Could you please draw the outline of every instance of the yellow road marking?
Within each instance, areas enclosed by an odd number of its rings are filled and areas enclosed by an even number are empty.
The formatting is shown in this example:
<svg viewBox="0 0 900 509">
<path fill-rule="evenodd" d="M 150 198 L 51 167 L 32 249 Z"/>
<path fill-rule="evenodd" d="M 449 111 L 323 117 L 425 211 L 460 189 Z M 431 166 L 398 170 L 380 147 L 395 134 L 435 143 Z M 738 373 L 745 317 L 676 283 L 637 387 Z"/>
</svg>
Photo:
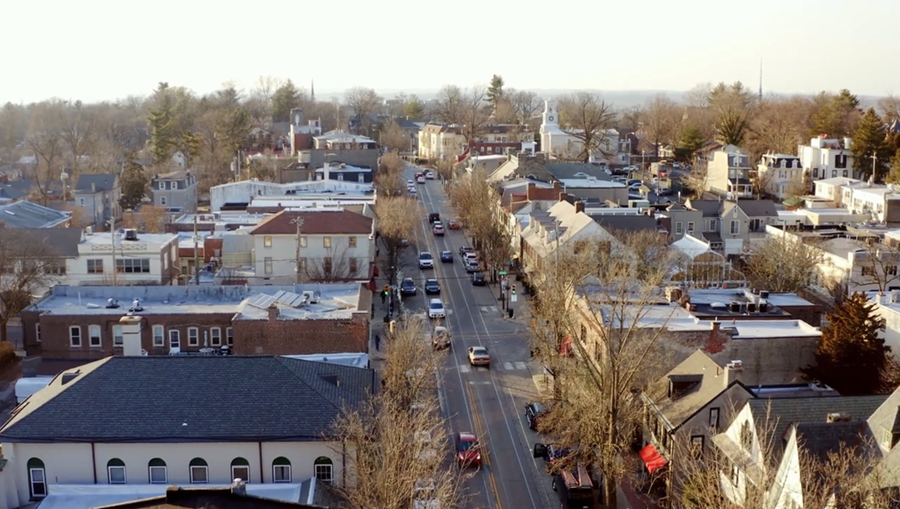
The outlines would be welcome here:
<svg viewBox="0 0 900 509">
<path fill-rule="evenodd" d="M 480 415 L 477 410 L 477 406 L 473 390 L 471 384 L 466 384 L 466 390 L 469 398 L 471 413 L 473 420 L 474 430 L 481 446 L 481 451 L 482 461 L 487 468 L 490 468 L 490 462 L 486 447 L 484 447 L 484 429 Z M 486 472 L 489 484 L 493 492 L 497 509 L 502 509 L 502 505 L 495 479 L 492 471 L 488 470 Z"/>
</svg>

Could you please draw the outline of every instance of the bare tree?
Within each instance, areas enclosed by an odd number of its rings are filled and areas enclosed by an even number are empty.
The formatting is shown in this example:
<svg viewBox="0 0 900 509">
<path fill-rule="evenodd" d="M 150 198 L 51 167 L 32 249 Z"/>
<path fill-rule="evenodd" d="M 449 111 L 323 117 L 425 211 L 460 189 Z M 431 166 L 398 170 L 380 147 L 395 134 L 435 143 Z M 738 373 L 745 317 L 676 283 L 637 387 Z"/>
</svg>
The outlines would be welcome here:
<svg viewBox="0 0 900 509">
<path fill-rule="evenodd" d="M 526 125 L 534 125 L 536 117 L 543 107 L 543 102 L 537 94 L 533 92 L 525 90 L 512 90 L 508 92 L 508 101 L 514 112 L 516 120 L 521 124 Z"/>
<path fill-rule="evenodd" d="M 900 97 L 893 95 L 889 95 L 889 96 L 882 98 L 878 101 L 878 106 L 881 117 L 887 122 L 900 121 Z"/>
<path fill-rule="evenodd" d="M 813 244 L 805 243 L 792 235 L 784 234 L 781 239 L 769 237 L 759 242 L 753 243 L 749 254 L 745 256 L 744 270 L 753 286 L 775 292 L 796 292 L 812 283 L 816 275 L 819 264 L 823 262 L 823 251 Z"/>
<path fill-rule="evenodd" d="M 142 205 L 138 211 L 123 215 L 122 223 L 123 227 L 143 230 L 149 233 L 161 233 L 165 231 L 165 226 L 170 218 L 170 214 L 165 207 L 150 205 Z"/>
<path fill-rule="evenodd" d="M 852 276 L 852 282 L 861 286 L 869 285 L 882 294 L 896 286 L 900 280 L 900 242 L 879 242 L 879 239 L 870 238 L 857 241 L 859 247 L 854 256 L 854 265 L 860 267 L 860 274 Z"/>
<path fill-rule="evenodd" d="M 482 133 L 490 118 L 490 107 L 487 101 L 487 92 L 485 87 L 480 86 L 464 89 L 454 85 L 446 85 L 439 90 L 433 113 L 438 120 L 445 123 L 459 125 L 461 129 L 461 133 L 467 142 L 475 139 Z"/>
<path fill-rule="evenodd" d="M 785 153 L 790 154 L 796 150 L 797 145 L 808 141 L 806 135 L 812 127 L 811 123 L 812 105 L 808 98 L 799 96 L 789 98 L 775 97 L 767 98 L 760 102 L 758 111 L 749 125 L 747 138 L 743 148 L 750 154 L 752 160 L 758 160 L 761 155 L 767 152 Z"/>
<path fill-rule="evenodd" d="M 284 84 L 284 80 L 270 75 L 259 76 L 254 85 L 251 91 L 251 97 L 259 100 L 267 116 L 271 116 L 272 108 L 272 100 L 276 90 Z"/>
<path fill-rule="evenodd" d="M 474 240 L 475 245 L 481 252 L 488 267 L 502 271 L 511 258 L 511 234 L 508 226 L 502 223 L 503 216 L 493 207 L 485 205 L 497 202 L 497 192 L 488 181 L 486 171 L 476 168 L 472 173 L 462 175 L 451 189 L 450 198 L 459 218 L 467 227 Z"/>
<path fill-rule="evenodd" d="M 397 153 L 406 152 L 410 150 L 411 144 L 410 138 L 400 125 L 392 118 L 383 124 L 379 132 L 379 138 L 378 143 L 392 152 Z"/>
<path fill-rule="evenodd" d="M 383 155 L 380 159 L 378 172 L 375 179 L 375 185 L 379 195 L 387 197 L 402 195 L 406 188 L 406 180 L 403 173 L 406 166 L 405 161 L 400 157 L 398 153 L 391 152 Z"/>
<path fill-rule="evenodd" d="M 418 200 L 400 196 L 380 196 L 373 207 L 378 223 L 378 236 L 387 248 L 391 271 L 389 276 L 391 284 L 395 283 L 396 270 L 398 266 L 399 252 L 401 241 L 410 239 L 414 233 L 422 217 L 422 211 Z"/>
<path fill-rule="evenodd" d="M 441 417 L 436 390 L 436 379 L 443 355 L 433 351 L 430 344 L 422 339 L 428 334 L 428 326 L 419 318 L 408 318 L 397 325 L 386 344 L 388 355 L 382 374 L 381 390 L 347 412 L 333 424 L 332 433 L 340 447 L 341 454 L 348 450 L 349 466 L 353 471 L 354 483 L 340 488 L 351 507 L 366 508 L 407 509 L 411 507 L 429 507 L 454 508 L 461 505 L 461 484 L 471 474 L 446 462 L 444 453 L 450 445 L 447 422 Z"/>
<path fill-rule="evenodd" d="M 95 114 L 80 101 L 63 105 L 62 123 L 60 131 L 61 137 L 68 149 L 70 158 L 69 163 L 73 177 L 80 173 L 79 165 L 83 156 L 87 155 L 90 145 L 93 141 Z"/>
<path fill-rule="evenodd" d="M 373 89 L 362 87 L 354 87 L 345 91 L 345 101 L 352 113 L 356 117 L 359 127 L 357 132 L 369 135 L 373 122 L 372 116 L 380 111 L 382 99 Z"/>
<path fill-rule="evenodd" d="M 578 149 L 578 159 L 584 162 L 588 162 L 594 154 L 599 152 L 608 155 L 613 154 L 617 149 L 618 140 L 616 139 L 616 147 L 607 146 L 606 133 L 615 123 L 617 115 L 612 106 L 599 96 L 588 92 L 578 92 L 561 98 L 559 104 L 561 120 L 560 121 L 565 131 L 580 142 Z"/>
<path fill-rule="evenodd" d="M 366 279 L 366 275 L 360 276 L 367 260 L 353 257 L 349 242 L 333 238 L 331 247 L 326 248 L 321 258 L 306 259 L 306 276 L 309 281 L 320 282 L 340 282 Z"/>
<path fill-rule="evenodd" d="M 32 230 L 6 229 L 0 221 L 0 341 L 8 341 L 7 326 L 10 320 L 18 315 L 33 303 L 34 299 L 42 294 L 65 273 L 65 259 L 59 258 L 57 253 L 50 248 L 50 236 L 54 230 Z"/>
<path fill-rule="evenodd" d="M 62 159 L 64 155 L 64 148 L 60 126 L 60 120 L 62 113 L 62 104 L 58 102 L 36 104 L 33 108 L 31 122 L 26 139 L 27 146 L 34 152 L 37 159 L 35 182 L 40 199 L 43 205 L 47 205 L 51 197 L 53 188 L 59 180 L 62 170 Z"/>
<path fill-rule="evenodd" d="M 692 190 L 697 198 L 702 198 L 704 192 L 706 191 L 708 183 L 708 174 L 707 163 L 704 161 L 700 161 L 693 165 L 688 173 L 682 179 L 683 184 L 689 189 Z"/>
<path fill-rule="evenodd" d="M 651 142 L 655 156 L 659 156 L 659 145 L 666 143 L 670 144 L 675 141 L 682 114 L 677 104 L 662 92 L 647 101 L 640 117 L 642 124 L 641 130 L 646 140 Z"/>
</svg>

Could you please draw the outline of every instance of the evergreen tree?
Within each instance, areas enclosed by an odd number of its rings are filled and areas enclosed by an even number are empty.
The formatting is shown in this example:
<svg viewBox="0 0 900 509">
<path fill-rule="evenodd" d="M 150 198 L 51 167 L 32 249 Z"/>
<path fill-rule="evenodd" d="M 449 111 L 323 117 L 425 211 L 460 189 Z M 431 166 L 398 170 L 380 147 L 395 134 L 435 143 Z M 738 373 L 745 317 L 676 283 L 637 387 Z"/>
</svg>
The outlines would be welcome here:
<svg viewBox="0 0 900 509">
<path fill-rule="evenodd" d="M 502 77 L 495 74 L 491 80 L 487 92 L 487 98 L 493 109 L 496 111 L 497 106 L 503 97 L 504 93 L 503 88 L 505 83 Z"/>
<path fill-rule="evenodd" d="M 873 160 L 871 156 L 875 155 L 875 181 L 880 181 L 884 178 L 890 153 L 888 149 L 885 126 L 882 120 L 876 113 L 874 108 L 869 108 L 862 117 L 857 130 L 852 139 L 851 150 L 854 160 L 853 165 L 854 169 L 863 179 L 867 179 L 872 173 L 873 167 Z"/>
<path fill-rule="evenodd" d="M 842 89 L 838 95 L 831 95 L 823 92 L 815 100 L 820 106 L 819 110 L 813 115 L 813 135 L 826 134 L 833 138 L 840 138 L 850 134 L 854 117 L 858 115 L 859 99 L 847 89 Z"/>
<path fill-rule="evenodd" d="M 836 308 L 834 312 L 827 314 L 828 325 L 824 327 L 815 353 L 816 365 L 804 370 L 807 375 L 823 382 L 835 389 L 843 395 L 864 395 L 882 392 L 885 388 L 883 382 L 883 376 L 890 361 L 890 347 L 884 346 L 884 340 L 879 337 L 879 332 L 885 328 L 885 320 L 875 313 L 876 304 L 869 301 L 864 293 L 854 293 Z"/>
<path fill-rule="evenodd" d="M 900 184 L 900 149 L 897 149 L 893 155 L 890 160 L 889 169 L 885 182 L 889 184 Z"/>
<path fill-rule="evenodd" d="M 699 127 L 693 124 L 686 127 L 682 134 L 681 138 L 676 149 L 676 155 L 678 158 L 690 160 L 695 152 L 703 143 L 703 136 Z"/>
<path fill-rule="evenodd" d="M 290 121 L 290 111 L 294 108 L 299 107 L 301 102 L 301 94 L 292 81 L 289 79 L 275 91 L 272 97 L 272 118 L 273 122 L 286 122 Z"/>
<path fill-rule="evenodd" d="M 119 200 L 120 207 L 124 210 L 133 210 L 141 204 L 143 199 L 147 193 L 149 185 L 149 180 L 142 166 L 135 161 L 134 154 L 128 153 L 126 157 L 121 180 L 121 196 Z"/>
<path fill-rule="evenodd" d="M 157 107 L 149 109 L 148 122 L 151 131 L 149 143 L 150 147 L 150 153 L 154 163 L 159 163 L 170 159 L 177 146 L 173 114 L 173 103 L 171 95 L 168 91 L 168 84 L 161 83 L 155 93 L 157 100 Z"/>
<path fill-rule="evenodd" d="M 423 120 L 425 116 L 425 104 L 414 94 L 409 96 L 403 106 L 402 115 L 411 120 Z"/>
</svg>

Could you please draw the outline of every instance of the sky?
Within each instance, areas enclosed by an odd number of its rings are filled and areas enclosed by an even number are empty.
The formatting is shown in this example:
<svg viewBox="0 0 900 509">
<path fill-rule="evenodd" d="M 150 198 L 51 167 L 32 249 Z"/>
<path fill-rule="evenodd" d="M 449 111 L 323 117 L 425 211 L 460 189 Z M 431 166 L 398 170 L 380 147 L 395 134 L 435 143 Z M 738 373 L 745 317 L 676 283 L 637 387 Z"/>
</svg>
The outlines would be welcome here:
<svg viewBox="0 0 900 509">
<path fill-rule="evenodd" d="M 231 0 L 155 0 L 147 3 L 116 0 L 5 0 L 2 8 L 0 102 L 28 103 L 53 97 L 90 102 L 149 94 L 160 80 L 204 94 L 230 81 L 248 92 L 260 75 L 288 78 L 305 88 L 314 80 L 317 97 L 361 85 L 381 91 L 435 91 L 445 84 L 468 86 L 487 83 L 493 74 L 502 75 L 507 87 L 537 90 L 687 90 L 699 83 L 741 80 L 754 90 L 758 87 L 761 61 L 764 92 L 809 94 L 846 88 L 863 96 L 900 95 L 900 0 L 759 0 L 752 2 L 697 0 L 638 0 L 611 2 L 595 0 L 557 0 L 550 2 L 495 0 L 454 0 L 447 2 L 420 0 L 352 0 L 261 3 Z"/>
</svg>

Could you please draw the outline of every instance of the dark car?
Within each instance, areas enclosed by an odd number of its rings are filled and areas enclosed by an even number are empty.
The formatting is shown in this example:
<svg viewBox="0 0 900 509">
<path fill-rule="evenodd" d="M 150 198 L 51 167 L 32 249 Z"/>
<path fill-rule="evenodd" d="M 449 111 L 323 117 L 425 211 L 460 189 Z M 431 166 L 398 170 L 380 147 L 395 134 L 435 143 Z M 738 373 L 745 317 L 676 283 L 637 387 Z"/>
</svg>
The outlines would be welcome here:
<svg viewBox="0 0 900 509">
<path fill-rule="evenodd" d="M 538 402 L 534 402 L 526 404 L 525 412 L 525 416 L 528 423 L 529 428 L 533 430 L 537 429 L 539 417 L 546 412 L 546 408 Z"/>
<path fill-rule="evenodd" d="M 545 462 L 547 470 L 550 471 L 557 465 L 565 461 L 569 453 L 568 449 L 558 448 L 552 445 L 538 443 L 533 446 L 533 458 L 543 458 Z"/>
<path fill-rule="evenodd" d="M 456 435 L 457 457 L 457 461 L 460 467 L 464 467 L 471 466 L 480 467 L 481 459 L 480 447 L 477 438 L 473 433 L 465 432 L 461 432 Z"/>
<path fill-rule="evenodd" d="M 409 278 L 404 278 L 401 283 L 400 287 L 400 291 L 401 295 L 416 295 L 417 289 L 416 285 L 413 279 Z"/>
<path fill-rule="evenodd" d="M 440 255 L 441 261 L 443 263 L 452 263 L 453 261 L 453 255 L 451 251 L 442 251 Z"/>
<path fill-rule="evenodd" d="M 428 220 L 429 224 L 432 224 L 440 221 L 440 214 L 438 213 L 430 213 L 428 217 Z"/>
<path fill-rule="evenodd" d="M 441 288 L 439 281 L 436 279 L 427 279 L 424 285 L 425 290 L 426 294 L 440 294 Z"/>
<path fill-rule="evenodd" d="M 484 273 L 480 271 L 473 273 L 473 277 L 472 282 L 474 286 L 486 286 L 486 281 Z"/>
<path fill-rule="evenodd" d="M 567 509 L 592 509 L 596 508 L 593 491 L 593 482 L 591 479 L 590 473 L 584 465 L 578 464 L 574 468 L 570 469 L 561 470 L 555 473 L 551 484 L 551 488 L 556 491 L 560 499 L 562 508 Z"/>
<path fill-rule="evenodd" d="M 476 251 L 471 247 L 465 246 L 459 248 L 458 252 L 460 256 L 465 256 L 466 253 Z"/>
<path fill-rule="evenodd" d="M 667 188 L 657 189 L 656 194 L 659 196 L 669 196 L 674 194 L 674 190 Z"/>
</svg>

